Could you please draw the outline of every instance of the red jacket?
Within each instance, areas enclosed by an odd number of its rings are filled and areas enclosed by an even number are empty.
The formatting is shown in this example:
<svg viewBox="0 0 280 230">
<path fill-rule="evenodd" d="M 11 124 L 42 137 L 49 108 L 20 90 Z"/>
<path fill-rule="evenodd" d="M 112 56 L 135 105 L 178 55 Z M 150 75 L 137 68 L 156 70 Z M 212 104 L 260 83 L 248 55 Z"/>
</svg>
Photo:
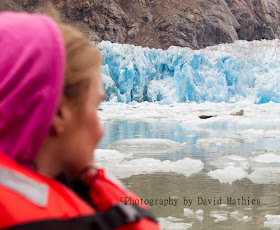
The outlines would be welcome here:
<svg viewBox="0 0 280 230">
<path fill-rule="evenodd" d="M 130 229 L 135 230 L 145 229 L 152 230 L 160 229 L 147 207 L 134 206 L 122 204 L 123 197 L 132 197 L 134 200 L 139 198 L 135 195 L 107 179 L 104 170 L 99 169 L 96 177 L 82 186 L 86 188 L 82 192 L 88 194 L 86 198 L 87 202 L 82 199 L 73 191 L 56 180 L 39 174 L 34 171 L 30 170 L 19 165 L 2 154 L 0 154 L 0 229 L 22 230 L 23 229 L 37 229 L 41 230 L 48 229 L 54 230 L 59 229 L 100 229 L 109 230 L 111 229 L 124 230 Z"/>
</svg>

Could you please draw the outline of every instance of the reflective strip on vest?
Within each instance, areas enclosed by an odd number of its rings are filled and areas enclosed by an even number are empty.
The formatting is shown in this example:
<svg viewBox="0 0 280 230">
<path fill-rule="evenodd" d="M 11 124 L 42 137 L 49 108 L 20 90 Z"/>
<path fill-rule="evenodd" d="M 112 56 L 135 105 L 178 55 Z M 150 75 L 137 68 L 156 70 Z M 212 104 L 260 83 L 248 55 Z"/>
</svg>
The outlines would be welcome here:
<svg viewBox="0 0 280 230">
<path fill-rule="evenodd" d="M 2 167 L 0 167 L 0 184 L 12 190 L 21 195 L 35 204 L 41 207 L 46 207 L 47 205 L 48 199 L 48 195 L 49 187 L 45 184 L 39 183 L 36 181 L 24 175 Z"/>
</svg>

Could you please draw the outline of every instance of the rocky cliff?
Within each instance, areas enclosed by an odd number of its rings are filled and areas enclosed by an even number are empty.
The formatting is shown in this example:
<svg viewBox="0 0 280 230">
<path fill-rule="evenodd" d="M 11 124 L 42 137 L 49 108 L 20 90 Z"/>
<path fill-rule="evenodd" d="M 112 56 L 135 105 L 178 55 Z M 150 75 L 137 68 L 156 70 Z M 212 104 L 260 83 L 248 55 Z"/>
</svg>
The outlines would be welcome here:
<svg viewBox="0 0 280 230">
<path fill-rule="evenodd" d="M 88 35 L 94 41 L 109 40 L 113 42 L 133 44 L 153 48 L 161 48 L 165 49 L 172 45 L 192 48 L 197 49 L 216 44 L 223 43 L 232 42 L 239 39 L 246 40 L 275 39 L 280 37 L 280 0 L 49 0 L 60 12 L 64 20 L 79 28 Z M 47 0 L 1 0 L 0 6 L 0 10 L 5 9 L 4 2 L 8 10 L 13 7 L 17 10 L 25 10 L 31 12 L 36 11 L 41 3 Z"/>
</svg>

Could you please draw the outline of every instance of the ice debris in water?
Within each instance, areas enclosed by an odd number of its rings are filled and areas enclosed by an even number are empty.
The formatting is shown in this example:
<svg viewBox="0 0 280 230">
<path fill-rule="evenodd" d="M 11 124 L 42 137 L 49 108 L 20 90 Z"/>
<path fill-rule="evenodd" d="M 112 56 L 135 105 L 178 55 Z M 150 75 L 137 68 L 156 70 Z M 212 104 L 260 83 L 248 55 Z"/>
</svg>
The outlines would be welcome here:
<svg viewBox="0 0 280 230">
<path fill-rule="evenodd" d="M 280 168 L 274 167 L 256 167 L 253 172 L 248 175 L 248 179 L 250 179 L 253 183 L 260 184 L 272 184 L 270 183 L 280 184 Z"/>
<path fill-rule="evenodd" d="M 196 143 L 196 146 L 202 148 L 206 148 L 220 146 L 237 147 L 241 144 L 229 138 L 213 138 L 211 139 L 198 139 Z"/>
<path fill-rule="evenodd" d="M 210 216 L 215 218 L 214 222 L 219 222 L 228 220 L 228 213 L 230 212 L 224 211 L 219 211 L 215 210 L 210 212 Z"/>
<path fill-rule="evenodd" d="M 248 176 L 248 180 L 249 178 L 253 183 L 262 184 L 280 183 L 280 156 L 273 153 L 266 153 L 255 157 L 251 159 L 251 160 L 250 164 L 253 170 Z"/>
<path fill-rule="evenodd" d="M 121 160 L 117 162 L 111 160 L 101 161 L 99 156 L 96 160 L 96 165 L 100 167 L 104 167 L 108 170 L 114 175 L 120 178 L 125 178 L 129 177 L 133 175 L 147 174 L 151 174 L 157 172 L 172 172 L 185 175 L 185 176 L 189 176 L 202 170 L 204 166 L 202 162 L 198 160 L 187 158 L 173 162 L 168 160 L 162 161 L 157 159 L 151 158 L 143 158 L 130 160 L 126 160 L 125 156 L 124 154 L 124 158 L 117 158 Z M 109 153 L 108 149 L 107 150 L 99 151 L 101 155 L 103 151 Z"/>
<path fill-rule="evenodd" d="M 221 169 L 225 168 L 229 166 L 240 167 L 244 169 L 247 169 L 248 167 L 248 162 L 247 158 L 235 155 L 231 155 L 227 156 L 224 156 L 219 158 L 214 161 L 212 161 L 211 160 L 210 165 L 216 166 L 214 167 L 219 168 Z"/>
<path fill-rule="evenodd" d="M 219 169 L 217 169 L 209 172 L 208 175 L 214 179 L 218 179 L 222 183 L 230 183 L 230 184 L 236 180 L 247 178 L 253 182 L 253 183 L 262 184 L 280 183 L 280 155 L 273 153 L 266 153 L 253 157 L 249 157 L 247 158 L 235 155 L 223 156 L 209 163 Z"/>
<path fill-rule="evenodd" d="M 246 216 L 241 212 L 237 210 L 236 210 L 232 212 L 224 211 L 219 211 L 215 210 L 210 212 L 210 216 L 216 218 L 214 221 L 215 222 L 225 221 L 228 220 L 228 216 L 229 216 L 240 222 L 248 222 L 252 220 L 252 217 Z"/>
<path fill-rule="evenodd" d="M 267 154 L 263 154 L 256 157 L 251 160 L 260 164 L 272 164 L 274 163 L 279 165 L 280 167 L 279 163 L 280 165 L 280 155 L 278 155 L 270 153 L 265 153 Z"/>
<path fill-rule="evenodd" d="M 185 147 L 185 144 L 180 143 L 167 139 L 149 139 L 139 138 L 137 139 L 127 139 L 111 143 L 109 146 L 112 149 L 114 149 L 121 152 L 127 153 L 146 154 L 144 153 L 160 154 L 169 153 L 174 151 L 179 150 Z"/>
<path fill-rule="evenodd" d="M 188 218 L 193 218 L 198 219 L 201 223 L 203 220 L 203 210 L 200 209 L 196 211 L 192 211 L 194 210 L 188 208 L 184 208 L 184 216 Z"/>
<path fill-rule="evenodd" d="M 157 160 L 159 159 L 147 158 L 142 158 L 140 159 L 135 159 L 130 161 L 126 161 L 122 162 L 120 166 L 122 168 L 115 168 L 114 172 L 121 177 L 123 176 L 127 177 L 131 175 L 146 174 L 150 174 L 156 172 L 172 172 L 182 174 L 188 177 L 195 173 L 196 173 L 203 169 L 204 165 L 203 164 L 200 160 L 198 160 L 187 158 L 173 162 L 168 160 L 163 161 Z"/>
<path fill-rule="evenodd" d="M 114 164 L 119 163 L 125 159 L 125 158 L 128 159 L 132 157 L 132 154 L 126 153 L 127 154 L 121 153 L 115 150 L 103 149 L 96 149 L 94 152 L 94 156 L 95 162 L 98 166 L 102 167 L 104 165 L 112 163 Z"/>
<path fill-rule="evenodd" d="M 278 62 L 280 57 L 279 39 L 268 41 L 236 41 L 231 44 L 222 44 L 200 50 L 193 50 L 189 48 L 171 47 L 167 50 L 143 48 L 131 45 L 114 44 L 108 41 L 103 41 L 98 45 L 104 60 L 104 64 L 102 68 L 104 87 L 106 91 L 106 101 L 123 102 L 128 103 L 132 101 L 136 101 L 140 102 L 144 101 L 165 103 L 184 102 L 201 102 L 205 101 L 220 102 L 234 102 L 246 99 L 259 104 L 271 101 L 279 103 L 280 99 L 279 74 L 280 66 Z"/>
<path fill-rule="evenodd" d="M 118 121 L 122 120 L 129 121 L 158 122 L 175 122 L 180 124 L 184 131 L 191 135 L 190 130 L 205 130 L 205 132 L 223 130 L 226 134 L 235 132 L 237 136 L 224 136 L 233 139 L 239 143 L 238 138 L 256 140 L 260 138 L 280 137 L 280 129 L 276 127 L 280 127 L 280 106 L 277 104 L 272 102 L 261 105 L 256 105 L 248 101 L 242 101 L 235 103 L 214 103 L 210 102 L 198 103 L 178 103 L 171 106 L 145 102 L 139 103 L 132 105 L 120 103 L 115 103 L 103 102 L 100 108 L 103 110 L 97 112 L 102 122 L 111 121 Z M 244 116 L 240 117 L 234 117 L 230 115 L 231 111 L 236 109 L 243 108 L 246 112 Z M 197 116 L 202 112 L 208 114 L 218 114 L 218 118 L 203 120 Z"/>
<path fill-rule="evenodd" d="M 268 219 L 264 222 L 264 227 L 268 228 L 272 230 L 280 230 L 280 215 L 268 215 L 264 216 Z"/>
<path fill-rule="evenodd" d="M 214 179 L 218 179 L 220 183 L 227 183 L 232 184 L 234 181 L 243 179 L 243 178 L 247 177 L 247 172 L 239 167 L 229 166 L 223 169 L 219 169 L 212 171 L 211 171 L 207 174 Z"/>
<path fill-rule="evenodd" d="M 163 230 L 186 230 L 192 227 L 192 223 L 188 223 L 178 222 L 184 220 L 180 219 L 174 217 L 168 216 L 170 217 L 162 217 L 158 218 L 158 220 L 160 225 Z"/>
<path fill-rule="evenodd" d="M 241 212 L 237 210 L 236 210 L 230 213 L 230 215 L 231 217 L 238 221 L 243 222 L 247 222 L 252 221 L 252 217 L 247 216 L 243 216 L 245 215 Z"/>
</svg>

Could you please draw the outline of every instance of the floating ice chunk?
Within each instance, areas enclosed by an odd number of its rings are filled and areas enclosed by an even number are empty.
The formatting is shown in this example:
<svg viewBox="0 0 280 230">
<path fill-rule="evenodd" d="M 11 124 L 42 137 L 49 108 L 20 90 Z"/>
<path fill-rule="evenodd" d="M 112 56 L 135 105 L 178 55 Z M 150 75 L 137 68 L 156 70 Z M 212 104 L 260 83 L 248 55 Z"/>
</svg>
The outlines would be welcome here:
<svg viewBox="0 0 280 230">
<path fill-rule="evenodd" d="M 126 158 L 131 158 L 132 156 L 132 154 L 126 153 L 128 154 L 121 153 L 115 150 L 103 149 L 96 149 L 94 152 L 94 156 L 96 165 L 100 167 L 102 167 L 105 165 L 112 163 L 117 164 L 115 163 L 119 163 L 122 161 Z"/>
<path fill-rule="evenodd" d="M 264 227 L 268 228 L 272 230 L 279 230 L 280 228 L 280 215 L 268 215 L 264 216 L 267 218 L 267 221 L 264 222 Z"/>
<path fill-rule="evenodd" d="M 198 172 L 203 169 L 204 165 L 202 162 L 202 161 L 194 159 L 188 158 L 184 158 L 184 159 L 176 161 L 177 162 L 171 162 L 168 160 L 162 162 L 162 166 L 165 165 L 166 169 L 160 169 L 164 172 L 166 170 L 170 170 L 168 171 L 178 173 L 180 174 L 184 174 L 185 176 L 189 176 L 193 174 Z"/>
<path fill-rule="evenodd" d="M 224 156 L 214 161 L 210 162 L 210 165 L 212 165 L 216 167 L 217 168 L 222 168 L 222 169 L 229 166 L 240 167 L 244 168 L 242 169 L 247 169 L 248 167 L 248 160 L 245 158 L 240 156 L 234 155 L 230 155 L 228 156 Z"/>
<path fill-rule="evenodd" d="M 252 217 L 244 216 L 244 215 L 243 213 L 238 211 L 239 210 L 236 210 L 230 213 L 230 215 L 231 217 L 238 221 L 243 222 L 248 222 L 252 220 Z"/>
<path fill-rule="evenodd" d="M 210 131 L 224 130 L 227 132 L 225 133 L 234 131 L 238 134 L 237 138 L 252 140 L 264 137 L 280 137 L 280 129 L 274 129 L 280 126 L 280 113 L 279 104 L 271 103 L 260 105 L 254 105 L 250 102 L 226 103 L 212 103 L 208 102 L 200 103 L 181 103 L 175 104 L 171 107 L 167 105 L 161 105 L 153 103 L 143 102 L 136 105 L 131 105 L 120 103 L 112 103 L 106 102 L 101 105 L 102 111 L 98 111 L 101 121 L 121 120 L 132 121 L 155 122 L 178 122 L 186 130 L 180 130 L 180 132 L 190 133 L 190 130 L 205 130 L 207 135 Z M 245 111 L 248 111 L 248 115 L 241 117 L 234 117 L 229 115 L 234 108 L 244 108 Z M 198 118 L 198 115 L 202 113 L 201 111 L 206 114 L 218 114 L 217 118 L 213 119 L 202 120 Z M 191 134 L 195 134 L 192 131 Z M 238 140 L 235 137 L 234 140 Z"/>
<path fill-rule="evenodd" d="M 128 158 L 132 156 L 132 154 L 127 154 L 121 153 L 115 150 L 105 149 L 97 149 L 94 151 L 95 159 L 96 160 L 100 161 L 105 160 L 110 160 L 121 159 Z"/>
<path fill-rule="evenodd" d="M 277 130 L 268 130 L 266 133 L 265 137 L 279 137 L 280 135 L 280 130 L 279 129 Z"/>
<path fill-rule="evenodd" d="M 250 136 L 248 137 L 267 138 L 271 138 L 280 137 L 280 130 L 278 129 L 267 130 L 261 129 L 248 129 L 241 132 L 240 131 L 240 135 L 246 137 Z M 276 121 L 280 118 L 275 118 L 273 113 L 272 111 L 271 121 L 274 122 Z M 269 126 L 266 128 L 274 128 L 278 126 L 276 124 L 275 127 L 271 127 Z"/>
<path fill-rule="evenodd" d="M 246 158 L 236 155 L 230 155 L 227 157 L 229 160 L 238 161 L 245 161 L 246 159 Z"/>
<path fill-rule="evenodd" d="M 207 174 L 214 179 L 218 179 L 220 182 L 221 183 L 226 183 L 233 184 L 231 183 L 237 180 L 240 180 L 246 177 L 248 173 L 241 168 L 232 166 L 229 166 L 223 169 L 219 169 L 212 171 L 211 171 Z"/>
<path fill-rule="evenodd" d="M 166 219 L 170 221 L 175 222 L 183 221 L 183 219 L 178 218 L 170 216 L 169 215 Z"/>
<path fill-rule="evenodd" d="M 206 148 L 220 146 L 237 147 L 241 144 L 229 138 L 213 138 L 211 139 L 201 139 L 197 140 L 196 145 L 198 147 L 202 148 Z"/>
<path fill-rule="evenodd" d="M 219 211 L 215 210 L 210 212 L 210 216 L 216 218 L 214 221 L 215 222 L 219 222 L 228 220 L 228 213 L 230 212 L 224 211 Z"/>
<path fill-rule="evenodd" d="M 177 221 L 182 221 L 182 219 L 179 219 L 174 217 L 168 216 L 170 217 L 162 217 L 158 218 L 159 223 L 162 229 L 165 230 L 186 230 L 192 227 L 192 223 L 187 223 L 179 222 Z"/>
<path fill-rule="evenodd" d="M 218 205 L 218 207 L 223 208 L 229 208 L 227 204 L 222 204 Z"/>
<path fill-rule="evenodd" d="M 120 178 L 125 178 L 129 177 L 133 175 L 147 174 L 151 174 L 157 172 L 172 172 L 182 174 L 186 176 L 189 176 L 200 171 L 204 166 L 202 162 L 198 160 L 187 158 L 174 162 L 168 161 L 170 160 L 161 161 L 157 159 L 151 158 L 143 158 L 139 159 L 135 159 L 128 161 L 126 160 L 118 164 L 109 164 L 104 167 L 109 170 L 112 174 Z"/>
<path fill-rule="evenodd" d="M 252 159 L 252 160 L 256 162 L 265 164 L 276 163 L 280 164 L 280 155 L 278 155 L 270 153 L 265 153 L 267 154 L 263 154 L 256 157 Z"/>
<path fill-rule="evenodd" d="M 280 168 L 276 167 L 258 167 L 260 168 L 255 168 L 255 169 L 252 173 L 247 176 L 253 183 L 260 184 L 269 184 L 274 183 L 279 184 L 280 182 Z"/>
<path fill-rule="evenodd" d="M 184 216 L 188 218 L 193 218 L 198 219 L 201 223 L 203 220 L 203 210 L 200 209 L 196 211 L 192 211 L 194 210 L 188 208 L 184 208 Z"/>
<path fill-rule="evenodd" d="M 126 153 L 127 152 L 139 154 L 143 154 L 148 153 L 158 154 L 169 153 L 174 151 L 179 150 L 185 147 L 185 144 L 180 143 L 167 139 L 149 139 L 139 138 L 137 139 L 127 139 L 111 143 L 109 147 L 118 151 Z"/>
<path fill-rule="evenodd" d="M 248 175 L 248 179 L 249 179 L 254 183 L 261 184 L 280 183 L 280 156 L 272 153 L 266 153 L 255 157 L 251 159 L 252 162 L 250 163 L 253 169 L 254 169 L 252 173 Z"/>
</svg>

